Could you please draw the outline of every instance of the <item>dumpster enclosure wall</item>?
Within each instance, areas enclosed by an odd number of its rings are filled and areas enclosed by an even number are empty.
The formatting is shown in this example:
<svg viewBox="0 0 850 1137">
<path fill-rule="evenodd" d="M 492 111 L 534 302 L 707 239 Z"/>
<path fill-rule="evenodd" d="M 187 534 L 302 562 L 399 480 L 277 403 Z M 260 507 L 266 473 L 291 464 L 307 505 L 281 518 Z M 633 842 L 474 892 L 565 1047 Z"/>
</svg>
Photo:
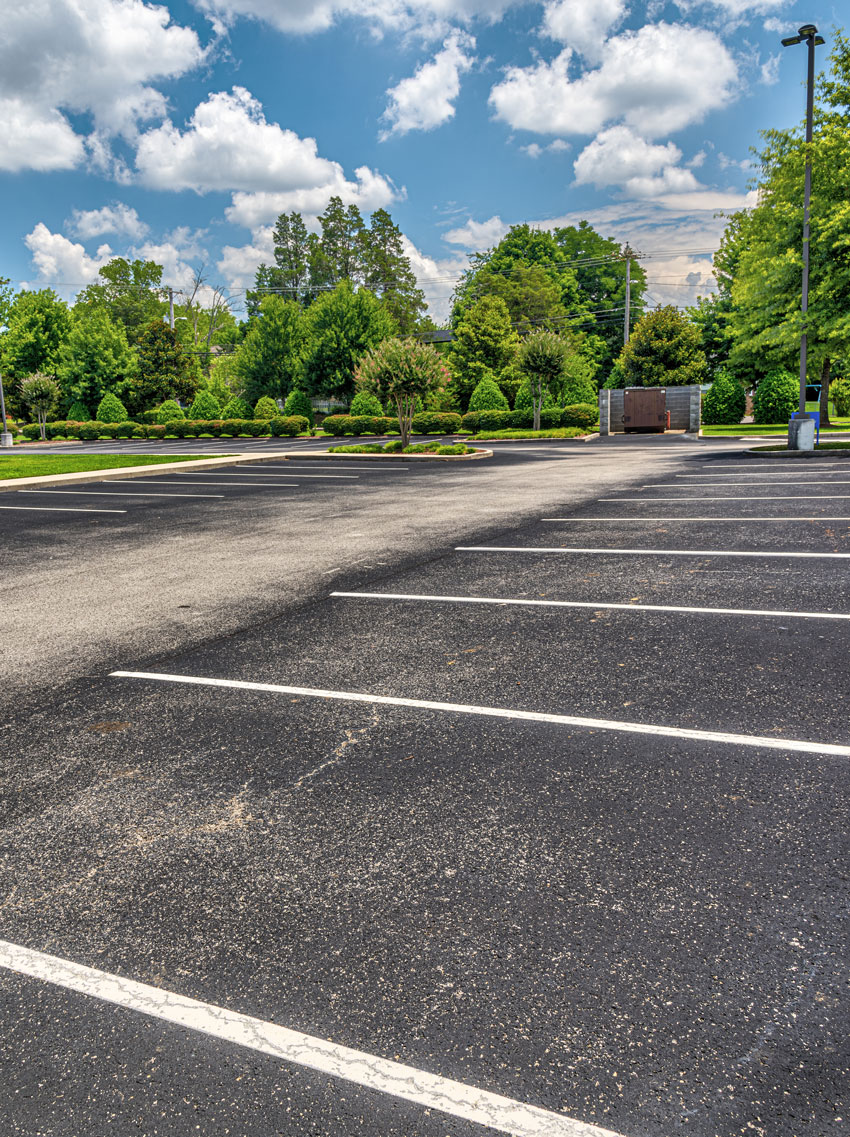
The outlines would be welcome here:
<svg viewBox="0 0 850 1137">
<path fill-rule="evenodd" d="M 666 387 L 665 409 L 670 412 L 670 429 L 698 433 L 701 422 L 701 389 L 699 385 Z M 624 391 L 620 389 L 609 390 L 601 389 L 598 395 L 599 400 L 600 434 L 623 432 L 624 398 Z"/>
</svg>

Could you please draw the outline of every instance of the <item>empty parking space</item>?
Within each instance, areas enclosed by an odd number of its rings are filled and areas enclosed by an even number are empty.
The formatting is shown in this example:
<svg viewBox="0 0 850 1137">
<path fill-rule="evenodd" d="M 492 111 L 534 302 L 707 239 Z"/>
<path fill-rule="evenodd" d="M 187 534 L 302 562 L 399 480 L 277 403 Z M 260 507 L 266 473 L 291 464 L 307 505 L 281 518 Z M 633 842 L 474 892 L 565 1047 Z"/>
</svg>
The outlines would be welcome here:
<svg viewBox="0 0 850 1137">
<path fill-rule="evenodd" d="M 570 495 L 601 453 L 583 460 L 535 450 L 530 459 L 505 456 L 519 476 L 564 477 L 563 503 L 508 526 L 478 524 L 466 539 L 436 540 L 416 556 L 338 566 L 322 595 L 297 609 L 134 667 L 132 652 L 65 692 L 57 750 L 54 713 L 36 713 L 0 780 L 9 808 L 0 849 L 27 866 L 4 909 L 0 991 L 32 1023 L 42 1019 L 30 985 L 39 978 L 66 1040 L 66 1004 L 82 1017 L 86 1046 L 138 1077 L 138 1053 L 156 1043 L 185 1099 L 210 1100 L 210 1132 L 463 1135 L 494 1131 L 540 1137 L 741 1137 L 819 1137 L 842 1131 L 850 1060 L 845 963 L 850 754 L 845 664 L 850 634 L 850 511 L 792 517 L 787 482 L 743 488 L 683 481 L 714 471 L 685 448 L 583 497 Z M 311 501 L 331 542 L 362 534 L 401 484 L 435 488 L 448 511 L 475 494 L 475 467 L 351 469 L 347 474 L 272 465 L 268 479 L 252 468 L 145 480 L 145 487 L 221 483 L 219 501 L 181 504 L 206 516 L 269 501 Z M 185 1110 L 165 1086 L 173 1131 L 184 1131 Z M 18 1061 L 39 1064 L 38 1045 L 16 1038 Z M 14 791 L 34 778 L 38 809 Z M 126 1077 L 113 1110 L 127 1126 Z M 246 1113 L 244 1080 L 263 1097 Z M 339 500 L 347 528 L 331 523 Z"/>
</svg>

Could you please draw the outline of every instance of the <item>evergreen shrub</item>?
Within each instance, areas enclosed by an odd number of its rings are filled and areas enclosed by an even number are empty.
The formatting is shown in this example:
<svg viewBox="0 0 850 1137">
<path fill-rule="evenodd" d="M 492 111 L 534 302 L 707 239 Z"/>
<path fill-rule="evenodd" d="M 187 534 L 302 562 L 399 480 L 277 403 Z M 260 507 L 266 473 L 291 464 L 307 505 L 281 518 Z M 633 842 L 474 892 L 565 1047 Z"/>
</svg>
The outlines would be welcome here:
<svg viewBox="0 0 850 1137">
<path fill-rule="evenodd" d="M 838 379 L 830 385 L 830 394 L 837 416 L 844 417 L 850 415 L 850 380 L 846 379 Z"/>
<path fill-rule="evenodd" d="M 269 396 L 262 396 L 256 403 L 253 414 L 254 419 L 261 420 L 269 420 L 280 416 L 280 411 L 274 399 Z"/>
<path fill-rule="evenodd" d="M 743 388 L 737 380 L 726 372 L 720 371 L 702 400 L 702 422 L 707 425 L 733 425 L 740 422 L 746 410 L 746 396 Z"/>
<path fill-rule="evenodd" d="M 133 433 L 137 425 L 135 422 L 129 420 L 124 422 L 117 424 L 117 437 L 128 439 L 133 437 Z"/>
<path fill-rule="evenodd" d="M 163 425 L 167 425 L 179 419 L 185 419 L 185 414 L 176 400 L 166 400 L 156 411 L 155 423 Z"/>
<path fill-rule="evenodd" d="M 270 421 L 270 432 L 273 437 L 294 437 L 304 432 L 309 429 L 309 422 L 305 416 L 284 416 L 275 418 Z"/>
<path fill-rule="evenodd" d="M 188 436 L 188 427 L 189 425 L 185 419 L 176 419 L 162 424 L 165 426 L 166 436 L 174 436 L 180 438 L 184 438 Z"/>
<path fill-rule="evenodd" d="M 75 400 L 68 410 L 66 417 L 67 421 L 82 422 L 86 422 L 91 420 L 91 416 L 87 407 L 81 401 Z"/>
<path fill-rule="evenodd" d="M 193 420 L 218 420 L 221 415 L 221 407 L 217 399 L 209 391 L 199 390 L 189 411 L 188 417 Z"/>
<path fill-rule="evenodd" d="M 354 397 L 352 401 L 348 412 L 350 416 L 357 416 L 366 415 L 374 417 L 384 417 L 384 410 L 379 399 L 372 393 L 368 391 L 360 391 Z"/>
<path fill-rule="evenodd" d="M 478 430 L 494 430 L 510 428 L 513 424 L 513 411 L 506 410 L 483 410 L 478 413 Z M 463 416 L 465 421 L 467 416 Z"/>
<path fill-rule="evenodd" d="M 468 411 L 506 411 L 510 409 L 510 405 L 507 399 L 493 378 L 486 376 L 478 382 L 471 395 L 468 407 Z"/>
<path fill-rule="evenodd" d="M 96 421 L 107 423 L 119 423 L 127 420 L 128 413 L 123 404 L 113 392 L 107 392 L 100 401 L 96 413 Z"/>
<path fill-rule="evenodd" d="M 253 412 L 249 404 L 237 396 L 232 396 L 222 409 L 221 413 L 223 420 L 249 420 L 253 418 Z"/>
<path fill-rule="evenodd" d="M 95 421 L 80 424 L 79 431 L 79 437 L 83 440 L 98 440 L 101 430 L 101 424 Z"/>
<path fill-rule="evenodd" d="M 441 434 L 454 433 L 461 428 L 462 417 L 454 413 L 424 412 L 413 416 L 411 431 L 415 434 L 426 434 L 437 433 Z"/>
<path fill-rule="evenodd" d="M 754 422 L 760 424 L 786 424 L 792 415 L 798 408 L 799 400 L 799 380 L 785 369 L 774 369 L 762 378 L 756 390 L 753 408 Z"/>
<path fill-rule="evenodd" d="M 312 427 L 314 420 L 314 414 L 310 398 L 302 388 L 295 386 L 285 400 L 284 411 L 284 417 L 302 416 L 308 420 L 308 427 Z"/>
<path fill-rule="evenodd" d="M 597 430 L 598 424 L 598 406 L 590 403 L 571 404 L 564 408 L 560 415 L 560 426 L 567 427 L 575 427 L 589 431 Z"/>
</svg>

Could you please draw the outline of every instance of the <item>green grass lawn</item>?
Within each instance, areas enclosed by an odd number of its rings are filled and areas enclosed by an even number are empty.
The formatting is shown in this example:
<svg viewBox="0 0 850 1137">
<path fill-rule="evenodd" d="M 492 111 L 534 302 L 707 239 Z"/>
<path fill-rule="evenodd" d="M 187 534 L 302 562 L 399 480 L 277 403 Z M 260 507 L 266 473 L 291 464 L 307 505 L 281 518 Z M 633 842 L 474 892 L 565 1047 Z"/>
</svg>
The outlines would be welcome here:
<svg viewBox="0 0 850 1137">
<path fill-rule="evenodd" d="M 167 456 L 113 455 L 37 455 L 0 455 L 0 480 L 110 469 L 127 467 L 197 460 L 210 456 L 196 455 Z"/>
</svg>

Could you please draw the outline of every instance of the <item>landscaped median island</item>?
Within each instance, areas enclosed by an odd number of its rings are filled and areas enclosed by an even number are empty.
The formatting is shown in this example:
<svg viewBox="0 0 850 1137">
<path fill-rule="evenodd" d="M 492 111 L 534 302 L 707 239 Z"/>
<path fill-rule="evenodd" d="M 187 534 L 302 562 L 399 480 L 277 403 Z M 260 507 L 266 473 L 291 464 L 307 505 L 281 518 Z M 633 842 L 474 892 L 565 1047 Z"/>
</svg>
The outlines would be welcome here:
<svg viewBox="0 0 850 1137">
<path fill-rule="evenodd" d="M 160 456 L 150 455 L 142 456 L 133 454 L 123 455 L 104 455 L 64 454 L 60 455 L 22 454 L 18 452 L 7 455 L 0 455 L 0 480 L 46 476 L 150 465 L 204 460 L 207 456 L 200 455 Z"/>
<path fill-rule="evenodd" d="M 335 454 L 431 455 L 453 457 L 468 455 L 478 453 L 486 453 L 464 443 L 442 444 L 438 442 L 411 444 L 403 448 L 401 440 L 394 440 L 386 443 L 367 443 L 335 446 L 329 448 L 328 453 Z"/>
</svg>

